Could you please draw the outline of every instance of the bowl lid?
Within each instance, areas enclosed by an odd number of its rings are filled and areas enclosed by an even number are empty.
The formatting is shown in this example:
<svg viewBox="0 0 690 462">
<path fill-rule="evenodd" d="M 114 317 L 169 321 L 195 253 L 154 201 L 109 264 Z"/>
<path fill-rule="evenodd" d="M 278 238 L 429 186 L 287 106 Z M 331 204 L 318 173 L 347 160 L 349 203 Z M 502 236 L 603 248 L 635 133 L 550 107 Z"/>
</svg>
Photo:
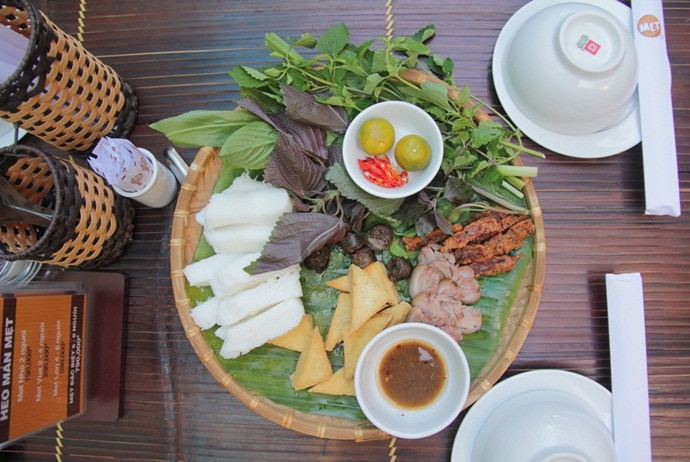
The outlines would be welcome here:
<svg viewBox="0 0 690 462">
<path fill-rule="evenodd" d="M 626 151 L 640 142 L 641 134 L 637 93 L 633 97 L 627 113 L 619 122 L 608 128 L 594 133 L 583 135 L 568 135 L 549 130 L 532 121 L 520 108 L 517 97 L 512 92 L 507 79 L 507 66 L 510 46 L 521 27 L 533 16 L 547 8 L 557 5 L 569 5 L 575 13 L 584 5 L 596 7 L 614 16 L 622 25 L 626 25 L 628 33 L 632 34 L 632 16 L 630 8 L 614 0 L 534 0 L 521 8 L 510 18 L 501 31 L 495 45 L 492 63 L 493 79 L 497 94 L 505 112 L 520 130 L 535 142 L 554 152 L 576 158 L 599 158 L 611 156 Z M 563 33 L 568 37 L 582 27 L 581 16 L 576 16 L 571 19 L 570 30 Z M 608 57 L 604 59 L 610 62 L 612 58 Z"/>
<path fill-rule="evenodd" d="M 572 14 L 565 19 L 559 30 L 559 46 L 567 60 L 574 66 L 589 73 L 601 73 L 606 72 L 614 68 L 622 61 L 624 54 L 625 31 L 615 22 L 600 12 L 596 11 L 579 11 Z"/>
</svg>

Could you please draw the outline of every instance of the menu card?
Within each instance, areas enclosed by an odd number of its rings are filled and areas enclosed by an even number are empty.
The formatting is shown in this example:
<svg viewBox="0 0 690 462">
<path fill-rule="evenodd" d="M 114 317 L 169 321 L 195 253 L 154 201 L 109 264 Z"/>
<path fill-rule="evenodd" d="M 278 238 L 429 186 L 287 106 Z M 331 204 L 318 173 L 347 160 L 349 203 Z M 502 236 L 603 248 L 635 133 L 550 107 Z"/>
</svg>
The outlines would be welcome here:
<svg viewBox="0 0 690 462">
<path fill-rule="evenodd" d="M 86 296 L 79 293 L 62 293 L 29 292 L 0 294 L 2 305 L 0 332 L 0 449 L 23 437 L 74 416 L 81 414 L 85 408 Z"/>
</svg>

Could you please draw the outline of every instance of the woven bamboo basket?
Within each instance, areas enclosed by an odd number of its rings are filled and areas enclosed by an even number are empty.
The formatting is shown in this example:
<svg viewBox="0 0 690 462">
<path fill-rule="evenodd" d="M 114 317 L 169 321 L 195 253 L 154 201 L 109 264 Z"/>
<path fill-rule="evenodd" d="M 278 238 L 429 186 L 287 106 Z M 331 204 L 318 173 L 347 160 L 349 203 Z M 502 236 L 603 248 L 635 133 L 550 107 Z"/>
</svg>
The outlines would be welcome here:
<svg viewBox="0 0 690 462">
<path fill-rule="evenodd" d="M 225 389 L 255 412 L 286 428 L 317 437 L 363 441 L 389 438 L 388 434 L 379 430 L 366 420 L 355 420 L 303 413 L 275 403 L 238 383 L 222 365 L 191 317 L 192 304 L 187 294 L 183 268 L 192 261 L 202 233 L 201 227 L 195 219 L 195 215 L 207 204 L 215 184 L 222 161 L 218 156 L 218 149 L 202 148 L 198 153 L 182 186 L 174 214 L 170 249 L 172 285 L 177 309 L 186 335 L 203 364 Z M 527 185 L 524 190 L 530 214 L 535 224 L 534 252 L 502 332 L 498 347 L 480 371 L 473 378 L 465 408 L 474 403 L 499 380 L 516 357 L 533 325 L 542 294 L 545 274 L 546 248 L 543 218 L 534 187 L 530 180 L 526 179 Z M 413 82 L 419 83 L 429 77 L 412 72 L 404 77 Z M 475 117 L 481 120 L 492 120 L 487 113 L 478 108 Z M 457 88 L 448 87 L 452 98 Z"/>
<path fill-rule="evenodd" d="M 132 88 L 111 68 L 87 51 L 78 40 L 62 31 L 27 0 L 6 0 L 0 6 L 0 27 L 6 27 L 30 39 L 27 51 L 19 67 L 0 87 L 0 117 L 18 125 L 28 132 L 59 149 L 83 151 L 88 150 L 103 136 L 126 137 L 134 126 L 138 104 Z"/>
<path fill-rule="evenodd" d="M 0 149 L 0 172 L 22 196 L 53 211 L 53 219 L 47 227 L 18 222 L 0 224 L 0 259 L 11 261 L 20 260 L 32 260 L 63 267 L 76 267 L 82 269 L 95 269 L 106 265 L 116 260 L 132 237 L 134 210 L 129 201 L 115 194 L 101 177 L 71 161 L 59 159 L 30 146 L 18 145 Z"/>
</svg>

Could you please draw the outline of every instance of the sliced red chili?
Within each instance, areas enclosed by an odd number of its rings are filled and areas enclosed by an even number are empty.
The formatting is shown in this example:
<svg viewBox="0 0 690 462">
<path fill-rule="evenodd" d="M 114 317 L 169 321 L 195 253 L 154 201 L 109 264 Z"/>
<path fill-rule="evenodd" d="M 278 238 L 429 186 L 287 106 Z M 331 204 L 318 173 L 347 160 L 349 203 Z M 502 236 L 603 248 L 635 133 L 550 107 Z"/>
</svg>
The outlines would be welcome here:
<svg viewBox="0 0 690 462">
<path fill-rule="evenodd" d="M 408 182 L 408 172 L 404 171 L 398 172 L 392 164 L 387 156 L 377 157 L 367 157 L 367 158 L 358 160 L 359 166 L 367 180 L 382 187 L 390 188 L 402 186 Z"/>
</svg>

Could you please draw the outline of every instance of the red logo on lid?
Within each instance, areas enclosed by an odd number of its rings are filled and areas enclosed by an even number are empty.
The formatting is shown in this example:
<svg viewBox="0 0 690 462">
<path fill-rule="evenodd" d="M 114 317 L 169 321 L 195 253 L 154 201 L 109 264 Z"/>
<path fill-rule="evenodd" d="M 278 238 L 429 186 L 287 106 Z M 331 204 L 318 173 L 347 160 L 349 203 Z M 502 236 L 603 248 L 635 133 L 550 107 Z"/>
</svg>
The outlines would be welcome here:
<svg viewBox="0 0 690 462">
<path fill-rule="evenodd" d="M 586 43 L 583 48 L 586 51 L 593 55 L 597 54 L 601 47 L 601 45 L 594 41 L 590 39 Z"/>
</svg>

